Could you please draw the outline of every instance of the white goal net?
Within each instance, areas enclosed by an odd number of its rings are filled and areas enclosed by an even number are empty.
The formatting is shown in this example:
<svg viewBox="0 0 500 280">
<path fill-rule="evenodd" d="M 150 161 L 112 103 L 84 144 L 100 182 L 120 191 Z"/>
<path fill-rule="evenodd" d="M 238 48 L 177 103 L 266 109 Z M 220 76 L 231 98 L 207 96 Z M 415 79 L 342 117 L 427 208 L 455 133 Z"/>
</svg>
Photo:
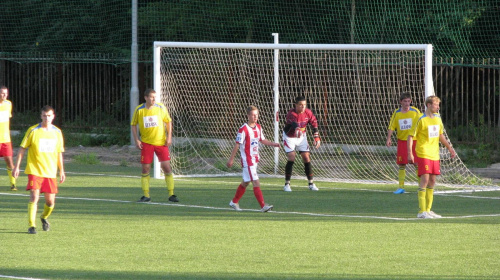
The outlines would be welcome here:
<svg viewBox="0 0 500 280">
<path fill-rule="evenodd" d="M 241 175 L 240 164 L 234 164 L 233 168 L 227 168 L 226 163 L 233 148 L 237 129 L 247 121 L 246 108 L 250 105 L 256 105 L 260 111 L 259 122 L 262 126 L 267 139 L 282 143 L 281 135 L 285 115 L 294 106 L 294 98 L 301 95 L 307 97 L 308 106 L 318 118 L 322 146 L 318 149 L 312 149 L 311 156 L 315 180 L 373 183 L 397 183 L 396 147 L 385 147 L 388 123 L 392 113 L 399 105 L 399 96 L 403 91 L 412 94 L 413 105 L 423 111 L 425 96 L 433 95 L 432 82 L 432 45 L 310 45 L 197 43 L 155 42 L 155 89 L 173 117 L 174 138 L 171 150 L 174 175 L 204 176 Z M 441 175 L 438 184 L 455 188 L 493 186 L 487 181 L 480 179 L 470 172 L 458 157 L 452 159 L 444 146 L 441 150 Z M 287 160 L 284 150 L 265 146 L 260 149 L 259 173 L 284 177 L 284 168 Z M 304 169 L 301 160 L 297 157 L 293 177 L 304 177 Z M 417 184 L 413 166 L 407 165 L 407 182 Z M 308 130 L 309 144 L 313 141 Z M 157 177 L 160 170 L 156 167 Z"/>
</svg>

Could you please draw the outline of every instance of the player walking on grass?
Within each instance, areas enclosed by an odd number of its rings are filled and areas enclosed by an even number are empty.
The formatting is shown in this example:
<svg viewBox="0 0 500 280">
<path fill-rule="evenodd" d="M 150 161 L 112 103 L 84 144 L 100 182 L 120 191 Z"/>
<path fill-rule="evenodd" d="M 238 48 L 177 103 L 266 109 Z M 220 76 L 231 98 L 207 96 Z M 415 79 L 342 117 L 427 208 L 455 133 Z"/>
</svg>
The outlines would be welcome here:
<svg viewBox="0 0 500 280">
<path fill-rule="evenodd" d="M 17 191 L 16 182 L 16 178 L 14 178 L 12 174 L 12 170 L 14 166 L 13 161 L 13 153 L 11 140 L 10 133 L 10 119 L 12 116 L 12 105 L 11 101 L 7 100 L 9 93 L 7 87 L 1 85 L 0 90 L 0 157 L 4 157 L 5 163 L 6 161 L 7 171 L 10 181 L 10 189 L 13 191 Z"/>
<path fill-rule="evenodd" d="M 427 108 L 423 116 L 418 121 L 412 132 L 408 135 L 408 158 L 409 164 L 417 160 L 418 168 L 418 174 L 420 178 L 418 193 L 418 201 L 420 210 L 417 217 L 426 219 L 431 218 L 440 218 L 442 217 L 431 210 L 433 202 L 433 193 L 437 175 L 440 175 L 440 168 L 439 141 L 449 150 L 452 159 L 457 155 L 454 150 L 443 134 L 443 123 L 438 113 L 440 106 L 440 99 L 435 96 L 431 96 L 426 99 L 425 103 Z M 413 140 L 414 136 L 416 139 L 416 160 L 410 151 L 412 151 Z"/>
<path fill-rule="evenodd" d="M 286 121 L 283 132 L 283 143 L 284 149 L 287 154 L 287 163 L 285 169 L 285 179 L 284 192 L 291 192 L 290 181 L 293 169 L 295 158 L 295 149 L 299 152 L 302 158 L 304 164 L 305 174 L 307 177 L 309 185 L 309 189 L 313 191 L 319 191 L 313 181 L 313 175 L 310 156 L 310 150 L 306 135 L 306 128 L 308 123 L 313 127 L 314 146 L 317 150 L 320 146 L 320 140 L 317 119 L 310 109 L 307 108 L 307 102 L 304 96 L 300 96 L 295 99 L 295 107 L 288 112 L 286 116 Z"/>
<path fill-rule="evenodd" d="M 400 101 L 401 107 L 395 110 L 392 114 L 388 129 L 387 139 L 386 144 L 388 148 L 392 145 L 391 136 L 395 130 L 397 133 L 397 157 L 396 162 L 399 167 L 398 180 L 399 178 L 399 188 L 393 194 L 402 194 L 405 192 L 404 185 L 406 174 L 406 166 L 408 162 L 407 142 L 408 136 L 412 129 L 416 124 L 422 113 L 417 108 L 410 106 L 412 101 L 410 93 L 402 93 L 400 96 Z M 412 155 L 416 156 L 415 151 L 415 141 L 414 139 Z M 415 162 L 415 166 L 417 170 L 417 178 L 419 178 L 417 165 Z"/>
<path fill-rule="evenodd" d="M 174 202 L 180 202 L 174 193 L 174 183 L 172 169 L 171 170 L 169 147 L 172 143 L 172 121 L 167 109 L 162 103 L 156 102 L 156 92 L 152 89 L 147 89 L 144 94 L 145 102 L 137 107 L 134 112 L 131 124 L 132 133 L 135 141 L 136 147 L 141 150 L 141 159 L 142 169 L 141 186 L 144 194 L 137 202 L 151 202 L 150 191 L 150 174 L 151 164 L 156 153 L 162 170 L 165 176 L 165 180 L 169 196 L 169 201 Z M 139 126 L 140 140 L 137 128 L 137 124 Z"/>
<path fill-rule="evenodd" d="M 27 162 L 25 173 L 28 174 L 28 181 L 27 188 L 30 192 L 30 200 L 28 206 L 28 216 L 29 226 L 28 233 L 33 234 L 37 234 L 35 221 L 40 192 L 45 194 L 45 205 L 41 217 L 42 227 L 44 231 L 50 231 L 50 225 L 47 220 L 54 208 L 55 204 L 55 197 L 58 192 L 57 179 L 57 171 L 59 168 L 60 184 L 66 180 L 63 162 L 64 142 L 61 130 L 52 124 L 55 116 L 53 108 L 49 106 L 44 106 L 41 111 L 41 116 L 42 122 L 29 128 L 26 133 L 21 143 L 16 162 L 13 171 L 13 175 L 16 179 L 19 175 L 21 162 L 27 148 L 28 150 Z"/>
<path fill-rule="evenodd" d="M 229 205 L 237 211 L 241 211 L 239 205 L 239 201 L 244 194 L 249 183 L 252 182 L 254 194 L 261 208 L 262 213 L 272 210 L 273 206 L 265 203 L 260 187 L 260 183 L 257 172 L 257 165 L 259 161 L 259 143 L 270 146 L 279 147 L 279 143 L 275 143 L 265 139 L 261 126 L 257 123 L 259 115 L 259 110 L 254 106 L 249 106 L 247 109 L 248 122 L 242 125 L 239 129 L 236 138 L 236 142 L 229 159 L 227 163 L 227 167 L 231 167 L 238 150 L 240 150 L 241 156 L 241 161 L 243 173 L 243 179 L 236 191 L 234 198 L 230 201 Z"/>
</svg>

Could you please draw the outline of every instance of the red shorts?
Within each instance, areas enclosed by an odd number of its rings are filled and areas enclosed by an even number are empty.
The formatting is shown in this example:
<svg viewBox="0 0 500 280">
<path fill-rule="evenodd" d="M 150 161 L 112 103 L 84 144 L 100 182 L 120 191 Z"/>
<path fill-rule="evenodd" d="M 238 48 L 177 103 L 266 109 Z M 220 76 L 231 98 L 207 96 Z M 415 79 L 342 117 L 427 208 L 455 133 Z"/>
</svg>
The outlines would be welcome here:
<svg viewBox="0 0 500 280">
<path fill-rule="evenodd" d="M 0 143 L 0 157 L 5 157 L 14 155 L 13 154 L 12 146 L 11 142 L 7 142 L 9 143 Z"/>
<path fill-rule="evenodd" d="M 36 189 L 40 190 L 41 193 L 58 193 L 57 179 L 55 178 L 49 178 L 39 177 L 35 175 L 28 174 L 28 182 L 26 190 Z"/>
<path fill-rule="evenodd" d="M 420 176 L 424 174 L 439 175 L 440 175 L 440 161 L 438 160 L 432 160 L 424 158 L 418 158 L 418 176 Z"/>
<path fill-rule="evenodd" d="M 143 147 L 141 151 L 141 163 L 144 164 L 150 164 L 153 162 L 154 154 L 156 154 L 160 162 L 169 161 L 170 161 L 170 157 L 169 148 L 166 146 L 157 146 L 149 144 L 142 142 Z"/>
<path fill-rule="evenodd" d="M 407 141 L 401 140 L 398 139 L 397 150 L 397 159 L 396 161 L 398 165 L 403 165 L 408 164 L 408 154 Z M 414 158 L 414 162 L 417 163 L 417 157 L 415 149 L 416 145 L 416 141 L 414 139 L 412 149 L 412 153 Z"/>
</svg>

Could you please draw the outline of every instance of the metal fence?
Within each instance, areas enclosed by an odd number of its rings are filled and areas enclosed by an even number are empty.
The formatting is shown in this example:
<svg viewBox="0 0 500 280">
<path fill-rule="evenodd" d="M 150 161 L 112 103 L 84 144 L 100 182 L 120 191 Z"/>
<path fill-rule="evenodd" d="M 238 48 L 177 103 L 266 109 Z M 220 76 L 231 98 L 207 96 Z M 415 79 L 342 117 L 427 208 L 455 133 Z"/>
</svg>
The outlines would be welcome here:
<svg viewBox="0 0 500 280">
<path fill-rule="evenodd" d="M 455 142 L 473 144 L 490 143 L 496 146 L 500 144 L 500 69 L 491 65 L 498 65 L 500 59 L 483 59 L 475 61 L 471 64 L 464 65 L 463 60 L 452 59 L 440 59 L 434 62 L 434 67 L 433 72 L 435 92 L 442 100 L 441 108 L 440 112 L 448 134 Z"/>
<path fill-rule="evenodd" d="M 10 94 L 9 98 L 13 103 L 13 118 L 11 123 L 12 129 L 20 129 L 39 121 L 39 111 L 42 106 L 50 105 L 56 109 L 56 124 L 67 129 L 90 132 L 100 132 L 112 129 L 119 129 L 128 130 L 129 118 L 130 64 L 121 64 L 117 65 L 98 63 L 64 63 L 40 62 L 18 63 L 0 60 L 0 84 L 6 85 L 9 89 Z"/>
<path fill-rule="evenodd" d="M 121 130 L 125 133 L 129 131 L 129 119 L 130 64 L 108 64 L 97 61 L 85 63 L 55 63 L 48 61 L 38 61 L 31 59 L 29 63 L 23 63 L 0 60 L 0 83 L 10 88 L 10 98 L 14 105 L 14 116 L 12 120 L 12 129 L 22 129 L 39 121 L 39 111 L 42 106 L 48 104 L 56 109 L 56 123 L 66 129 L 90 132 L 101 132 L 109 130 Z M 434 85 L 436 93 L 442 100 L 441 114 L 449 135 L 455 143 L 491 143 L 498 146 L 500 136 L 500 69 L 488 65 L 500 65 L 500 60 L 480 60 L 474 65 L 460 65 L 460 61 L 442 59 L 434 62 Z M 141 94 L 146 87 L 152 87 L 152 63 L 144 63 L 139 65 L 139 87 Z"/>
</svg>

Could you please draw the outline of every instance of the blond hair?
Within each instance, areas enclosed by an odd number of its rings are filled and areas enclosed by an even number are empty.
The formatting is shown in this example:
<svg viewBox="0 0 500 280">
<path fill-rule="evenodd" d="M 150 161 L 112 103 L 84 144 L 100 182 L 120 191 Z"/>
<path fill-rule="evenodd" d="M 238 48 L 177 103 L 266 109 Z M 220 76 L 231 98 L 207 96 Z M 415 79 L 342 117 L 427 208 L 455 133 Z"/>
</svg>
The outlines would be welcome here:
<svg viewBox="0 0 500 280">
<path fill-rule="evenodd" d="M 436 96 L 430 96 L 426 98 L 425 103 L 426 106 L 430 104 L 433 104 L 435 102 L 439 102 L 437 103 L 441 102 L 440 98 Z"/>
<path fill-rule="evenodd" d="M 247 114 L 251 114 L 249 113 L 255 110 L 259 111 L 257 110 L 259 109 L 255 106 L 251 105 L 247 107 Z"/>
</svg>

